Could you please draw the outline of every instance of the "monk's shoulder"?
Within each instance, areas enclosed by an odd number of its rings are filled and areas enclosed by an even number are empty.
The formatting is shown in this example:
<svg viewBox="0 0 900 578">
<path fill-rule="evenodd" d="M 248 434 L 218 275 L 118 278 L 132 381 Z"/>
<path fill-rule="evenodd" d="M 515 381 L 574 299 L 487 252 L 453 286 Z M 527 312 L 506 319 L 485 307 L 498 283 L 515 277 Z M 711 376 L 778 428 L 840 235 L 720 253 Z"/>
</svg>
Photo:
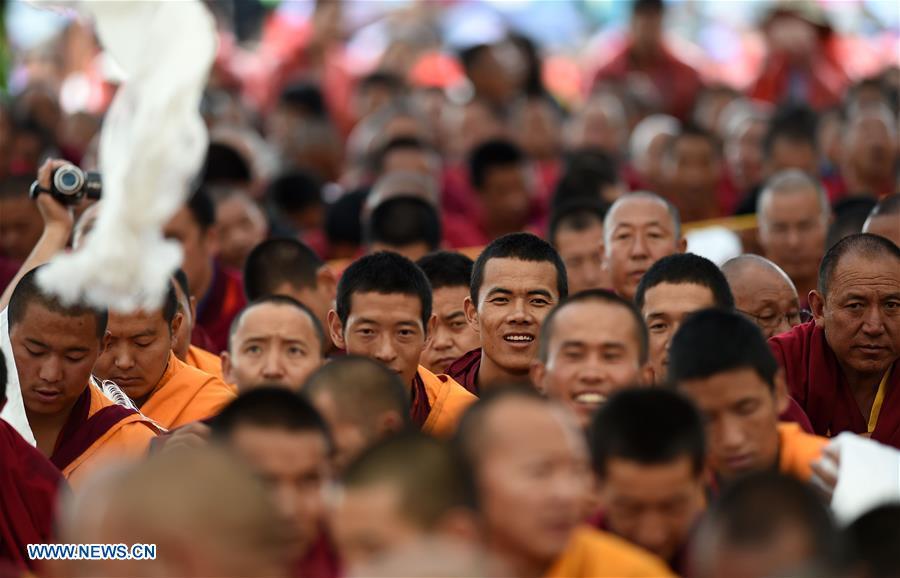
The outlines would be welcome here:
<svg viewBox="0 0 900 578">
<path fill-rule="evenodd" d="M 179 361 L 180 365 L 176 377 L 179 382 L 191 386 L 183 388 L 184 392 L 191 391 L 190 395 L 183 402 L 183 407 L 169 427 L 174 428 L 195 421 L 207 418 L 217 413 L 226 405 L 236 398 L 234 390 L 221 379 Z"/>
<path fill-rule="evenodd" d="M 582 559 L 580 564 L 585 576 L 596 578 L 606 577 L 629 578 L 666 578 L 675 576 L 664 562 L 652 554 L 643 550 L 620 538 L 609 533 L 585 526 L 576 530 L 567 552 Z"/>
</svg>

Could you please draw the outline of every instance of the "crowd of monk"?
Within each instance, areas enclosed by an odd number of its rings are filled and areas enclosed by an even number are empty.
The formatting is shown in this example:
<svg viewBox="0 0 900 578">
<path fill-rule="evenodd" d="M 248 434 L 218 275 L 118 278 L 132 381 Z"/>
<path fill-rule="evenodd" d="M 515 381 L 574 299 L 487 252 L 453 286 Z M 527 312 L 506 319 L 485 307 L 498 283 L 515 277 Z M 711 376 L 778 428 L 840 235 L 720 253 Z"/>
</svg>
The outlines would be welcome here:
<svg viewBox="0 0 900 578">
<path fill-rule="evenodd" d="M 61 252 L 81 250 L 105 201 L 66 207 L 49 194 L 28 198 L 31 180 L 49 190 L 54 172 L 75 159 L 61 147 L 32 146 L 30 124 L 13 123 L 12 157 L 0 160 L 0 577 L 343 577 L 452 576 L 511 577 L 886 578 L 897 576 L 900 539 L 900 478 L 876 467 L 853 472 L 873 483 L 894 484 L 892 498 L 840 521 L 832 501 L 838 492 L 867 492 L 850 484 L 837 442 L 850 436 L 900 462 L 900 209 L 896 70 L 836 90 L 821 64 L 800 66 L 785 54 L 747 94 L 708 86 L 661 41 L 662 1 L 637 0 L 628 44 L 593 78 L 596 90 L 567 120 L 532 69 L 541 62 L 533 53 L 522 78 L 508 75 L 511 46 L 528 55 L 522 37 L 471 48 L 459 59 L 474 93 L 466 105 L 431 103 L 437 93 L 383 71 L 362 79 L 354 91 L 359 110 L 341 156 L 338 122 L 327 114 L 328 86 L 286 86 L 263 116 L 265 137 L 287 170 L 264 183 L 253 143 L 263 140 L 235 100 L 203 110 L 212 135 L 203 174 L 163 231 L 184 253 L 158 309 L 124 312 L 64 301 L 41 286 L 40 269 Z M 696 251 L 685 224 L 735 213 L 756 213 L 742 250 L 715 262 Z M 154 544 L 156 559 L 34 560 L 29 544 Z M 663 97 L 654 110 L 618 84 L 640 73 Z M 236 96 L 248 86 L 231 87 L 218 60 L 208 97 Z M 26 93 L 20 102 L 40 126 L 41 93 Z M 788 7 L 777 18 L 801 18 Z"/>
</svg>

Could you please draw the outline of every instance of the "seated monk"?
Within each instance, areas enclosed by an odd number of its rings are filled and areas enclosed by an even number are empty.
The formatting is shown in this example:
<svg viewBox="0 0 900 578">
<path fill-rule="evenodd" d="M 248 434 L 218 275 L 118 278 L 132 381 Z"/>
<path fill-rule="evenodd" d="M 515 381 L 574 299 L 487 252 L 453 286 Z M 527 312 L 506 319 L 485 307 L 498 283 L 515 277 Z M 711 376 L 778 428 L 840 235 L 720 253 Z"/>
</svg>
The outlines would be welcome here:
<svg viewBox="0 0 900 578">
<path fill-rule="evenodd" d="M 596 578 L 643 577 L 663 578 L 673 575 L 661 560 L 615 536 L 582 525 L 590 489 L 589 457 L 582 432 L 566 412 L 527 387 L 497 388 L 490 391 L 465 414 L 454 441 L 473 476 L 482 534 L 481 540 L 488 550 L 511 569 L 511 576 L 524 577 Z"/>
<path fill-rule="evenodd" d="M 775 469 L 804 481 L 810 481 L 813 474 L 811 465 L 819 459 L 828 439 L 802 432 L 797 424 L 779 423 L 779 414 L 787 406 L 788 397 L 783 370 L 779 368 L 761 333 L 754 323 L 737 313 L 712 309 L 707 309 L 694 314 L 683 323 L 673 338 L 670 349 L 669 376 L 674 386 L 697 404 L 706 421 L 709 463 L 716 480 L 729 481 L 751 472 Z"/>
<path fill-rule="evenodd" d="M 231 388 L 220 379 L 181 362 L 172 351 L 173 338 L 184 321 L 178 310 L 174 285 L 171 281 L 162 308 L 152 312 L 142 311 L 131 313 L 110 312 L 105 347 L 93 369 L 98 378 L 114 382 L 129 396 L 142 413 L 166 429 L 173 429 L 191 422 L 212 416 L 236 396 Z"/>
<path fill-rule="evenodd" d="M 213 439 L 237 454 L 259 476 L 266 481 L 289 539 L 289 552 L 294 554 L 291 564 L 291 575 L 301 577 L 332 578 L 340 575 L 339 563 L 325 527 L 325 491 L 331 478 L 330 456 L 332 452 L 331 436 L 326 423 L 310 403 L 296 393 L 279 387 L 261 387 L 242 394 L 211 421 Z"/>
<path fill-rule="evenodd" d="M 685 318 L 696 311 L 709 307 L 730 311 L 734 310 L 734 300 L 725 276 L 711 261 L 697 255 L 687 253 L 665 257 L 651 267 L 639 284 L 635 299 L 637 306 L 642 312 L 649 331 L 650 361 L 655 383 L 660 384 L 666 381 L 669 362 L 669 349 L 671 340 Z M 784 421 L 798 423 L 804 431 L 813 432 L 807 417 L 796 401 L 788 397 L 788 405 L 780 417 Z"/>
<path fill-rule="evenodd" d="M 761 256 L 750 254 L 745 254 L 731 259 L 722 265 L 721 270 L 727 280 L 735 301 L 735 309 L 753 319 L 766 338 L 786 332 L 803 322 L 803 316 L 796 288 L 790 278 L 778 265 Z"/>
<path fill-rule="evenodd" d="M 660 388 L 641 388 L 621 392 L 613 396 L 594 417 L 589 434 L 594 472 L 598 480 L 598 495 L 602 510 L 591 520 L 597 527 L 611 532 L 655 554 L 667 562 L 675 574 L 688 576 L 688 545 L 696 524 L 706 508 L 706 454 L 703 418 L 692 403 L 675 392 Z"/>
<path fill-rule="evenodd" d="M 432 337 L 435 321 L 432 315 L 432 299 L 430 286 L 423 272 L 411 261 L 395 253 L 381 252 L 360 258 L 346 269 L 338 285 L 336 309 L 329 312 L 329 328 L 334 344 L 348 353 L 370 357 L 380 362 L 399 375 L 410 391 L 410 416 L 414 425 L 426 433 L 439 436 L 452 435 L 461 414 L 476 398 L 447 375 L 436 375 L 419 365 L 419 358 Z"/>
<path fill-rule="evenodd" d="M 119 578 L 125 576 L 176 576 L 180 578 L 242 578 L 250 576 L 288 577 L 288 544 L 271 500 L 262 482 L 223 450 L 181 448 L 177 451 L 154 454 L 146 461 L 99 478 L 62 509 L 61 538 L 64 543 L 155 545 L 155 557 L 126 560 L 96 558 L 54 562 L 53 576 L 90 576 L 94 578 Z M 149 553 L 135 550 L 134 555 Z"/>
<path fill-rule="evenodd" d="M 217 355 L 191 343 L 191 336 L 194 328 L 196 299 L 191 296 L 187 277 L 182 270 L 178 269 L 173 276 L 174 284 L 178 305 L 178 311 L 182 316 L 183 320 L 178 329 L 173 336 L 173 344 L 172 349 L 178 359 L 204 372 L 224 380 L 221 358 Z"/>
<path fill-rule="evenodd" d="M 583 428 L 587 429 L 593 414 L 615 391 L 650 383 L 647 330 L 643 320 L 634 305 L 615 294 L 604 290 L 587 290 L 564 299 L 551 311 L 542 324 L 537 359 L 532 362 L 531 378 L 538 390 L 571 410 Z"/>
<path fill-rule="evenodd" d="M 118 404 L 105 394 L 124 397 L 119 389 L 98 385 L 91 377 L 91 371 L 100 353 L 107 324 L 107 313 L 81 305 L 64 305 L 57 298 L 42 291 L 37 282 L 38 267 L 22 277 L 11 296 L 8 313 L 10 342 L 18 375 L 25 413 L 39 449 L 60 471 L 75 489 L 91 472 L 104 462 L 143 456 L 159 429 L 133 408 Z"/>
<path fill-rule="evenodd" d="M 332 504 L 330 518 L 342 560 L 351 572 L 382 557 L 396 553 L 413 544 L 420 544 L 433 537 L 454 538 L 464 543 L 477 543 L 477 525 L 475 513 L 475 498 L 461 462 L 444 442 L 418 432 L 412 431 L 386 439 L 364 452 L 344 473 Z"/>
<path fill-rule="evenodd" d="M 469 295 L 465 300 L 466 319 L 480 336 L 481 348 L 468 352 L 448 368 L 449 375 L 471 392 L 477 395 L 497 383 L 527 381 L 531 364 L 536 355 L 541 324 L 554 305 L 568 294 L 566 269 L 557 252 L 548 243 L 529 233 L 513 233 L 495 240 L 486 247 L 474 264 Z"/>
<path fill-rule="evenodd" d="M 267 295 L 251 302 L 235 317 L 230 330 L 228 348 L 221 356 L 227 381 L 235 384 L 240 392 L 264 385 L 280 385 L 298 392 L 306 379 L 324 363 L 323 351 L 330 342 L 317 318 L 310 309 L 289 296 Z"/>
<path fill-rule="evenodd" d="M 36 563 L 27 556 L 27 545 L 52 542 L 53 538 L 53 526 L 58 494 L 66 489 L 66 484 L 59 470 L 39 451 L 33 447 L 11 426 L 0 418 L 0 462 L 3 466 L 0 470 L 0 565 L 5 563 L 14 567 L 19 571 L 36 571 Z M 0 410 L 6 402 L 7 371 L 4 354 L 0 351 Z"/>
<path fill-rule="evenodd" d="M 303 392 L 327 422 L 332 434 L 334 449 L 333 461 L 337 470 L 341 471 L 364 450 L 378 441 L 407 428 L 410 421 L 408 388 L 397 374 L 380 363 L 365 357 L 349 355 L 334 359 L 315 371 L 304 384 Z"/>
<path fill-rule="evenodd" d="M 843 239 L 828 251 L 820 266 L 818 288 L 808 295 L 815 321 L 795 327 L 791 332 L 772 338 L 770 342 L 779 364 L 784 368 L 789 391 L 807 413 L 817 435 L 832 436 L 844 431 L 866 435 L 877 441 L 900 448 L 900 351 L 900 249 L 886 238 L 869 234 L 857 234 Z"/>
</svg>

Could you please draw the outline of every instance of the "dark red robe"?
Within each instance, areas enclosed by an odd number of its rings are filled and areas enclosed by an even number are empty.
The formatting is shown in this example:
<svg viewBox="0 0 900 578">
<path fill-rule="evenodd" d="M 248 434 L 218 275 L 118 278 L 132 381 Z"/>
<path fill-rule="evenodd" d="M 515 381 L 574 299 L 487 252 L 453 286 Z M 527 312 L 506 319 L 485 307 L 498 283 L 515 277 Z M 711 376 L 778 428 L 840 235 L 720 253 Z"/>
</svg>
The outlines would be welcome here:
<svg viewBox="0 0 900 578">
<path fill-rule="evenodd" d="M 830 437 L 845 431 L 863 434 L 868 431 L 867 420 L 861 412 L 835 355 L 826 341 L 824 330 L 811 322 L 794 327 L 790 332 L 773 337 L 769 341 L 776 358 L 785 371 L 789 391 L 807 414 L 816 434 Z M 877 441 L 900 449 L 900 369 L 895 361 L 877 423 L 871 437 Z"/>
<path fill-rule="evenodd" d="M 42 454 L 22 438 L 11 425 L 0 418 L 0 564 L 7 562 L 20 569 L 35 570 L 34 562 L 27 557 L 26 546 L 32 544 L 47 543 L 51 541 L 55 509 L 59 492 L 68 487 L 60 471 Z"/>
<path fill-rule="evenodd" d="M 478 373 L 480 368 L 482 349 L 478 348 L 468 352 L 459 358 L 450 365 L 446 373 L 458 383 L 471 393 L 477 396 L 479 395 L 479 388 L 477 384 Z"/>
<path fill-rule="evenodd" d="M 197 305 L 197 317 L 194 332 L 192 336 L 192 343 L 213 353 L 218 354 L 227 349 L 230 326 L 234 318 L 246 304 L 241 274 L 216 263 L 212 282 L 207 293 Z M 210 341 L 204 342 L 202 336 L 204 332 Z"/>
<path fill-rule="evenodd" d="M 326 530 L 323 527 L 316 541 L 302 558 L 297 561 L 293 566 L 291 574 L 293 578 L 337 578 L 342 575 L 340 559 L 336 550 Z"/>
</svg>

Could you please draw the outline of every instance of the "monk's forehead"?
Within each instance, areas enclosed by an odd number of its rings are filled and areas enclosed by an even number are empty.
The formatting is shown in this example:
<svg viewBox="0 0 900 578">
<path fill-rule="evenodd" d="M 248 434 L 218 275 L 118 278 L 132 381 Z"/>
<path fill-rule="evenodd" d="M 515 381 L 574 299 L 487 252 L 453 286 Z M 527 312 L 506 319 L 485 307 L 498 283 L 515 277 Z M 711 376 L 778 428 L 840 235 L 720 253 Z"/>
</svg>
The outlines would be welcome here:
<svg viewBox="0 0 900 578">
<path fill-rule="evenodd" d="M 870 251 L 863 249 L 852 249 L 840 257 L 834 268 L 829 281 L 829 287 L 832 291 L 839 288 L 844 282 L 853 282 L 860 279 L 869 279 L 878 278 L 900 280 L 900 259 L 886 253 Z"/>
<path fill-rule="evenodd" d="M 26 304 L 22 320 L 15 326 L 29 332 L 40 334 L 43 339 L 62 338 L 62 339 L 83 337 L 83 333 L 90 334 L 92 342 L 96 339 L 97 322 L 95 313 L 87 309 L 75 308 L 69 308 L 53 303 L 49 303 L 38 300 L 33 300 Z"/>
<path fill-rule="evenodd" d="M 529 398 L 524 397 L 511 397 L 501 401 L 487 412 L 479 435 L 484 438 L 476 441 L 484 447 L 485 457 L 490 459 L 491 455 L 506 455 L 535 448 L 538 441 L 544 443 L 556 441 L 566 443 L 565 428 L 553 406 L 548 402 Z"/>
<path fill-rule="evenodd" d="M 237 328 L 238 332 L 252 330 L 265 329 L 274 323 L 283 324 L 288 324 L 300 331 L 312 331 L 313 327 L 312 322 L 308 314 L 294 305 L 279 303 L 263 303 L 253 305 L 242 314 Z"/>
<path fill-rule="evenodd" d="M 670 228 L 674 226 L 674 222 L 667 206 L 663 200 L 651 197 L 641 196 L 632 198 L 627 197 L 613 208 L 609 220 L 611 227 L 622 225 L 641 225 L 655 222 Z"/>
</svg>

